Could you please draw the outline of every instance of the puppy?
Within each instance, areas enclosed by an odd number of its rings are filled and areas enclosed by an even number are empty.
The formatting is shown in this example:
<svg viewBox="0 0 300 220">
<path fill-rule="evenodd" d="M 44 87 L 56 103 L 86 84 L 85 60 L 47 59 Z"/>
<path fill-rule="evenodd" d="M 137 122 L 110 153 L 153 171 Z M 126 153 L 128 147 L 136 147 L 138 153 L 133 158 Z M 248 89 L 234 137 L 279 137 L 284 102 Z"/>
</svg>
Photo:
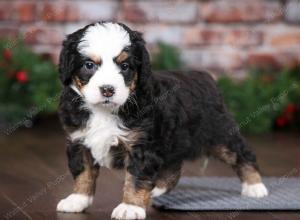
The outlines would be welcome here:
<svg viewBox="0 0 300 220">
<path fill-rule="evenodd" d="M 152 73 L 149 56 L 140 33 L 133 31 L 123 24 L 108 22 L 99 22 L 87 26 L 67 36 L 60 55 L 59 71 L 63 89 L 60 101 L 59 112 L 60 118 L 67 135 L 68 143 L 67 148 L 68 164 L 75 181 L 73 193 L 58 203 L 57 210 L 64 212 L 82 212 L 92 204 L 95 191 L 95 185 L 100 167 L 117 168 L 125 168 L 126 175 L 122 202 L 113 211 L 111 217 L 117 219 L 144 219 L 146 215 L 146 208 L 151 198 L 169 191 L 175 186 L 179 178 L 182 165 L 185 160 L 192 160 L 202 156 L 214 156 L 232 167 L 236 172 L 242 183 L 242 195 L 259 198 L 266 196 L 268 192 L 262 181 L 256 162 L 255 156 L 248 148 L 244 140 L 238 131 L 236 123 L 225 107 L 222 97 L 213 79 L 208 73 L 192 71 L 188 72 L 168 72 Z"/>
</svg>

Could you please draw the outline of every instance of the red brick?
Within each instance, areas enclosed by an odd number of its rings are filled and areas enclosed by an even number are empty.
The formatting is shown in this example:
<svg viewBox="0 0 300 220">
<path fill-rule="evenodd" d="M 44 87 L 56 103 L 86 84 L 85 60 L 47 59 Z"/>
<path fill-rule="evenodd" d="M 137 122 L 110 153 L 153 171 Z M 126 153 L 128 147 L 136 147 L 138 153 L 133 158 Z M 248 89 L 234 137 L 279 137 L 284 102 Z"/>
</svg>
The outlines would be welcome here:
<svg viewBox="0 0 300 220">
<path fill-rule="evenodd" d="M 145 23 L 147 20 L 146 15 L 144 12 L 138 5 L 134 4 L 127 4 L 129 3 L 125 1 L 125 2 L 122 9 L 122 19 L 124 19 L 127 21 L 137 23 Z"/>
<path fill-rule="evenodd" d="M 289 49 L 296 50 L 296 47 L 300 45 L 300 31 L 299 27 L 290 25 L 281 24 L 277 24 L 275 25 L 265 26 L 264 30 L 265 30 L 265 44 L 272 48 L 284 50 L 282 49 Z"/>
<path fill-rule="evenodd" d="M 7 1 L 3 2 L 0 2 L 0 20 L 14 21 L 27 22 L 33 21 L 35 20 L 36 12 L 36 6 L 37 5 L 32 2 L 22 1 Z"/>
<path fill-rule="evenodd" d="M 114 20 L 117 16 L 117 11 L 119 6 L 120 8 L 120 1 L 99 0 L 95 1 L 90 1 L 83 0 L 79 1 L 73 1 L 76 6 L 79 10 L 79 14 L 81 19 L 89 21 L 110 20 L 108 21 Z"/>
<path fill-rule="evenodd" d="M 218 45 L 223 43 L 224 33 L 223 31 L 217 29 L 213 29 L 203 28 L 195 27 L 197 28 L 191 28 L 186 31 L 184 37 L 185 44 L 190 45 Z"/>
<path fill-rule="evenodd" d="M 11 3 L 7 2 L 0 2 L 0 20 L 6 20 L 11 19 L 13 10 L 13 7 Z"/>
<path fill-rule="evenodd" d="M 59 2 L 49 3 L 51 2 L 44 3 L 39 14 L 39 16 L 42 20 L 52 22 L 80 21 L 78 20 L 89 21 L 109 20 L 113 20 L 116 16 L 117 2 L 113 1 L 81 1 L 70 1 L 63 3 Z"/>
<path fill-rule="evenodd" d="M 284 47 L 294 47 L 296 45 L 300 45 L 300 31 L 292 33 L 283 33 L 276 35 L 272 37 L 271 42 L 272 46 L 279 47 L 277 46 Z"/>
<path fill-rule="evenodd" d="M 185 1 L 176 0 L 172 1 L 126 1 L 124 4 L 124 12 L 123 19 L 133 22 L 141 23 L 146 21 L 151 22 L 179 23 L 192 23 L 196 21 L 198 16 L 197 5 L 196 1 Z"/>
<path fill-rule="evenodd" d="M 256 67 L 266 69 L 279 69 L 285 67 L 292 66 L 296 63 L 300 64 L 299 59 L 299 57 L 300 53 L 295 51 L 269 51 L 265 52 L 252 52 L 248 55 L 247 62 L 247 67 Z"/>
<path fill-rule="evenodd" d="M 35 20 L 36 12 L 36 4 L 31 2 L 17 2 L 14 9 L 15 13 L 15 18 L 20 21 L 23 22 L 28 22 L 33 21 Z"/>
<path fill-rule="evenodd" d="M 184 28 L 180 25 L 165 25 L 160 24 L 156 25 L 145 25 L 142 29 L 138 29 L 143 33 L 144 33 L 144 37 L 146 41 L 148 44 L 155 43 L 159 41 L 165 42 L 172 45 L 178 45 L 182 44 L 182 41 L 184 32 Z"/>
<path fill-rule="evenodd" d="M 39 11 L 39 18 L 45 21 L 54 22 L 74 21 L 75 21 L 79 20 L 79 16 L 80 17 L 78 9 L 74 6 L 71 5 L 73 4 L 57 3 L 51 3 L 47 2 L 42 5 L 41 11 Z"/>
<path fill-rule="evenodd" d="M 59 45 L 63 41 L 64 37 L 63 31 L 59 28 L 49 27 L 42 26 L 44 27 L 38 26 L 32 26 L 28 28 L 26 28 L 26 29 L 23 36 L 26 43 L 33 44 L 44 44 Z"/>
<path fill-rule="evenodd" d="M 261 31 L 252 31 L 244 28 L 242 29 L 234 29 L 220 28 L 194 27 L 189 29 L 185 32 L 184 39 L 184 43 L 188 45 L 227 45 L 239 47 L 254 46 L 262 44 L 262 39 L 263 35 Z"/>
<path fill-rule="evenodd" d="M 20 42 L 15 40 L 19 33 L 23 33 L 27 43 L 40 49 L 40 53 L 45 54 L 57 61 L 57 55 L 65 33 L 69 33 L 78 29 L 87 23 L 102 20 L 109 20 L 124 19 L 134 29 L 142 31 L 149 46 L 155 45 L 159 40 L 183 49 L 182 53 L 188 67 L 216 69 L 231 72 L 236 72 L 248 68 L 253 65 L 265 68 L 271 66 L 275 68 L 283 67 L 292 63 L 300 62 L 300 30 L 297 25 L 299 18 L 297 11 L 299 4 L 296 0 L 288 0 L 285 5 L 278 0 L 211 0 L 207 1 L 189 0 L 168 0 L 158 1 L 126 0 L 122 1 L 100 0 L 78 0 L 74 1 L 60 0 L 53 1 L 47 0 L 0 0 L 0 37 L 8 37 L 12 46 Z M 296 25 L 289 25 L 283 22 L 278 22 L 284 15 L 287 22 L 292 22 Z M 54 22 L 46 25 L 41 21 Z M 37 27 L 33 25 L 37 22 Z"/>
<path fill-rule="evenodd" d="M 234 47 L 245 47 L 256 46 L 262 44 L 263 40 L 263 34 L 261 31 L 245 29 L 235 29 L 237 30 L 233 30 L 226 32 L 224 40 L 224 44 L 230 45 Z"/>
<path fill-rule="evenodd" d="M 218 44 L 222 43 L 224 35 L 225 34 L 220 31 L 212 30 L 203 30 L 199 32 L 200 36 L 200 42 L 201 40 L 203 44 Z"/>
<path fill-rule="evenodd" d="M 243 68 L 244 62 L 244 57 L 240 52 L 236 51 L 231 51 L 231 52 L 224 50 L 220 49 L 218 50 L 214 50 L 206 48 L 195 48 L 191 49 L 183 49 L 182 52 L 182 57 L 184 61 L 189 68 L 201 69 L 206 68 L 204 69 L 216 70 L 221 71 L 236 70 Z"/>
<path fill-rule="evenodd" d="M 250 53 L 247 59 L 247 64 L 249 67 L 268 68 L 273 68 L 277 69 L 281 66 L 277 56 L 273 53 L 267 52 L 262 52 L 258 53 Z"/>
<path fill-rule="evenodd" d="M 234 0 L 230 1 L 211 1 L 204 3 L 200 5 L 200 16 L 204 21 L 211 22 L 219 22 L 223 23 L 238 22 L 246 22 L 269 21 L 275 21 L 282 17 L 282 11 L 280 3 L 276 1 L 269 1 L 257 0 L 247 1 Z"/>
</svg>

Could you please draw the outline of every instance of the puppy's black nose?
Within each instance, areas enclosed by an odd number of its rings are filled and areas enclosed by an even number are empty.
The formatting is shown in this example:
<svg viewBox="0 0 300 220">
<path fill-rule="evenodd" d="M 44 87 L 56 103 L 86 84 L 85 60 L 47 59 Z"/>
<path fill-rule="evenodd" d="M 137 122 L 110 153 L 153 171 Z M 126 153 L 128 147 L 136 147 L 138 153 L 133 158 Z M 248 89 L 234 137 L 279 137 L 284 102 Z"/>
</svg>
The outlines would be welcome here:
<svg viewBox="0 0 300 220">
<path fill-rule="evenodd" d="M 115 91 L 114 87 L 110 85 L 104 85 L 100 87 L 100 91 L 103 96 L 106 97 L 112 97 L 114 95 Z"/>
</svg>

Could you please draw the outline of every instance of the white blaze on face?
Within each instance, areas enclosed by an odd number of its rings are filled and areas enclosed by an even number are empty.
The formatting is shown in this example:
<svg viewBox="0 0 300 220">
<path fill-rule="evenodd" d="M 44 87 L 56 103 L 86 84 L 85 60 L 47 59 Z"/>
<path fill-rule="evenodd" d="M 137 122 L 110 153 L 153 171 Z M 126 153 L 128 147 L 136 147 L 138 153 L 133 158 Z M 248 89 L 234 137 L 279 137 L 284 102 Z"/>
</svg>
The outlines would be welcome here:
<svg viewBox="0 0 300 220">
<path fill-rule="evenodd" d="M 110 85 L 115 88 L 115 92 L 114 96 L 109 99 L 113 102 L 118 105 L 124 104 L 129 94 L 129 88 L 125 84 L 124 78 L 120 73 L 120 69 L 113 59 L 118 56 L 125 47 L 130 45 L 130 40 L 128 32 L 124 30 L 122 26 L 112 23 L 106 23 L 102 24 L 96 24 L 88 28 L 85 33 L 81 43 L 77 46 L 80 53 L 87 57 L 93 58 L 97 58 L 101 60 L 101 64 L 98 69 L 95 73 L 90 79 L 87 85 L 85 85 L 81 91 L 87 102 L 91 104 L 97 104 L 105 101 L 105 98 L 101 95 L 100 91 L 100 87 L 104 85 Z"/>
</svg>

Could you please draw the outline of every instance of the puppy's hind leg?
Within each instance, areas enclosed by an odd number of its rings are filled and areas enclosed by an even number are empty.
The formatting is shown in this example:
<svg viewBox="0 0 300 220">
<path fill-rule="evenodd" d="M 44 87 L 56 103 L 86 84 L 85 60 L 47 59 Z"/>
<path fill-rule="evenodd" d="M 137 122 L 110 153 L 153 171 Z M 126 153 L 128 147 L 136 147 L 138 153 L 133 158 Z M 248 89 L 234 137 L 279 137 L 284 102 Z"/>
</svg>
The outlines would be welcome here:
<svg viewBox="0 0 300 220">
<path fill-rule="evenodd" d="M 160 196 L 165 193 L 168 192 L 173 189 L 176 185 L 180 177 L 181 171 L 181 163 L 170 168 L 162 170 L 159 174 L 155 183 L 155 186 L 151 192 L 151 198 Z"/>
<path fill-rule="evenodd" d="M 256 162 L 256 158 L 254 154 L 248 149 L 242 137 L 238 135 L 233 137 L 232 137 L 231 141 L 226 145 L 213 147 L 211 150 L 211 154 L 222 161 L 232 166 L 236 172 L 242 183 L 242 190 L 241 194 L 244 196 L 252 197 L 256 198 L 260 198 L 268 195 L 268 191 L 264 184 L 262 183 L 262 179 Z"/>
<path fill-rule="evenodd" d="M 64 212 L 82 212 L 92 204 L 95 191 L 96 181 L 98 174 L 99 167 L 94 165 L 93 164 L 93 160 L 89 150 L 79 144 L 73 143 L 68 146 L 67 152 L 69 161 L 69 166 L 70 170 L 73 175 L 75 182 L 74 186 L 73 193 L 64 199 L 59 202 L 57 206 L 57 211 Z"/>
</svg>

